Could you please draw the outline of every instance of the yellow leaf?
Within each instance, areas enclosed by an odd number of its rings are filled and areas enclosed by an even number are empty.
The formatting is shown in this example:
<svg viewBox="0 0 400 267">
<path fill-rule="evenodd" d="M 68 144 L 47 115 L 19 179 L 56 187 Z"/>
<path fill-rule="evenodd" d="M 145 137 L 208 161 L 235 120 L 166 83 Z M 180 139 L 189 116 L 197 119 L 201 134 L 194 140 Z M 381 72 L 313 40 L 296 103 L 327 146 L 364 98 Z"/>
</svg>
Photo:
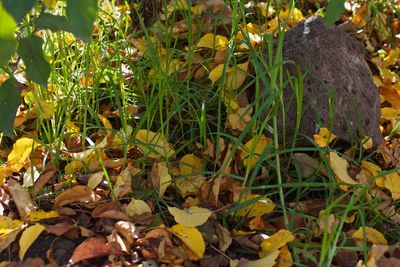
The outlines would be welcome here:
<svg viewBox="0 0 400 267">
<path fill-rule="evenodd" d="M 45 219 L 57 218 L 61 216 L 55 211 L 53 210 L 49 211 L 39 210 L 38 211 L 34 211 L 27 214 L 27 218 L 30 222 L 34 222 L 39 221 Z"/>
<path fill-rule="evenodd" d="M 363 228 L 361 227 L 356 231 L 352 234 L 352 237 L 357 239 L 361 239 L 362 240 L 366 238 L 366 240 L 374 244 L 381 245 L 387 245 L 388 242 L 387 241 L 383 234 L 381 233 L 377 230 L 373 228 L 366 226 L 363 231 Z M 364 236 L 364 231 L 365 229 L 365 232 L 366 236 Z"/>
<path fill-rule="evenodd" d="M 175 152 L 172 146 L 168 143 L 166 139 L 161 133 L 157 133 L 147 130 L 142 129 L 138 131 L 136 135 L 136 139 L 141 142 L 138 145 L 139 149 L 141 150 L 143 154 L 151 158 L 158 158 L 163 157 L 168 158 L 172 156 Z"/>
<path fill-rule="evenodd" d="M 196 206 L 192 206 L 187 209 L 183 210 L 173 207 L 168 207 L 168 211 L 174 216 L 174 218 L 177 223 L 182 224 L 187 227 L 194 227 L 199 226 L 205 223 L 211 215 L 213 213 L 209 210 L 204 208 L 201 208 Z"/>
<path fill-rule="evenodd" d="M 314 140 L 317 145 L 323 148 L 327 146 L 330 143 L 337 137 L 329 131 L 329 129 L 323 127 L 322 129 L 321 127 L 319 133 L 314 135 Z"/>
<path fill-rule="evenodd" d="M 78 127 L 75 123 L 71 122 L 68 118 L 65 123 L 67 133 L 78 133 L 80 130 L 79 125 Z"/>
<path fill-rule="evenodd" d="M 358 183 L 352 179 L 348 174 L 347 167 L 348 169 L 348 162 L 344 159 L 340 158 L 335 152 L 330 152 L 329 155 L 329 163 L 335 175 L 336 179 L 340 182 L 352 185 L 354 185 Z M 346 191 L 350 188 L 349 187 L 345 185 L 340 185 L 340 187 L 345 191 Z"/>
<path fill-rule="evenodd" d="M 33 149 L 37 146 L 32 138 L 19 138 L 15 143 L 11 152 L 8 156 L 8 164 L 11 165 L 11 170 L 18 173 L 28 159 Z"/>
<path fill-rule="evenodd" d="M 246 231 L 233 229 L 232 232 L 233 236 L 243 236 L 252 235 L 256 233 L 256 231 L 249 231 L 251 232 Z"/>
<path fill-rule="evenodd" d="M 13 171 L 9 168 L 11 167 L 5 166 L 0 166 L 0 184 L 2 184 L 5 178 L 6 178 L 12 175 L 13 173 Z"/>
<path fill-rule="evenodd" d="M 145 201 L 137 199 L 132 199 L 131 201 L 126 208 L 126 213 L 129 217 L 133 217 L 137 215 L 141 215 L 145 213 L 151 213 L 151 210 L 147 203 Z"/>
<path fill-rule="evenodd" d="M 46 101 L 40 100 L 38 102 L 37 100 L 36 106 L 37 112 L 40 118 L 44 119 L 48 119 L 52 117 L 54 115 L 55 111 L 55 107 L 54 103 Z"/>
<path fill-rule="evenodd" d="M 19 259 L 22 261 L 26 252 L 33 243 L 39 236 L 45 228 L 44 226 L 38 223 L 29 227 L 23 232 L 19 241 L 20 248 L 19 253 Z"/>
<path fill-rule="evenodd" d="M 213 85 L 217 80 L 219 80 L 222 75 L 222 74 L 224 70 L 224 64 L 220 64 L 215 67 L 215 68 L 211 70 L 209 74 L 209 78 L 212 82 Z M 227 65 L 225 69 L 227 71 L 229 67 Z"/>
<path fill-rule="evenodd" d="M 203 165 L 200 158 L 193 154 L 186 154 L 181 158 L 179 166 L 180 168 L 180 174 L 186 176 L 192 176 L 199 175 L 200 171 L 203 167 Z"/>
<path fill-rule="evenodd" d="M 244 216 L 253 217 L 257 216 L 261 216 L 265 214 L 270 213 L 274 210 L 275 206 L 269 198 L 262 197 L 260 198 L 260 195 L 255 194 L 251 194 L 241 199 L 240 204 L 247 202 L 256 198 L 259 198 L 258 200 L 253 203 L 242 208 L 236 211 L 236 216 L 242 217 Z"/>
<path fill-rule="evenodd" d="M 197 44 L 197 47 L 211 48 L 211 49 L 215 48 L 215 50 L 225 50 L 228 45 L 229 41 L 225 36 L 217 35 L 211 34 L 213 33 L 209 33 L 201 37 L 201 38 Z"/>
<path fill-rule="evenodd" d="M 289 250 L 287 245 L 286 245 L 281 248 L 276 267 L 289 267 L 293 266 L 293 260 L 291 252 Z"/>
<path fill-rule="evenodd" d="M 196 255 L 197 259 L 202 259 L 205 251 L 205 243 L 201 233 L 199 232 L 197 228 L 193 227 L 187 227 L 181 224 L 177 224 L 171 227 L 171 232 L 179 238 L 192 252 Z"/>
<path fill-rule="evenodd" d="M 256 7 L 261 11 L 261 15 L 266 18 L 271 16 L 275 14 L 275 11 L 271 4 L 266 2 L 257 2 Z"/>
<path fill-rule="evenodd" d="M 94 190 L 101 182 L 103 178 L 104 174 L 101 170 L 100 172 L 98 172 L 91 174 L 88 180 L 87 186 L 91 189 Z"/>
<path fill-rule="evenodd" d="M 381 109 L 381 118 L 386 119 L 384 120 L 389 120 L 396 119 L 400 118 L 400 110 L 390 107 L 385 107 Z"/>
<path fill-rule="evenodd" d="M 158 162 L 157 165 L 159 179 L 159 195 L 162 196 L 163 196 L 166 190 L 171 183 L 171 181 L 172 179 L 170 174 L 169 174 L 167 166 L 165 162 Z"/>
<path fill-rule="evenodd" d="M 393 200 L 397 200 L 400 199 L 400 176 L 397 172 L 393 172 L 385 175 L 384 179 L 384 183 L 385 187 L 386 188 L 391 192 L 391 196 Z"/>
<path fill-rule="evenodd" d="M 182 197 L 185 197 L 189 195 L 196 195 L 205 179 L 203 176 L 199 175 L 195 176 L 187 177 L 179 177 L 181 178 L 175 180 L 175 185 L 179 193 Z"/>
<path fill-rule="evenodd" d="M 291 9 L 287 9 L 283 11 L 280 11 L 279 16 L 279 18 L 281 21 L 286 20 L 289 25 L 293 25 L 297 24 L 300 20 L 304 19 L 304 18 L 301 11 L 295 7 Z"/>
<path fill-rule="evenodd" d="M 271 267 L 276 266 L 275 264 L 280 252 L 281 251 L 277 250 L 275 251 L 274 251 L 267 256 L 260 259 L 259 260 L 247 261 L 244 266 L 249 267 Z M 238 267 L 239 265 L 239 260 L 230 260 L 230 267 Z"/>
<path fill-rule="evenodd" d="M 371 149 L 373 146 L 373 141 L 371 137 L 367 136 L 365 136 L 362 140 L 362 145 L 364 149 Z"/>
<path fill-rule="evenodd" d="M 227 75 L 226 80 L 224 84 L 226 85 L 229 90 L 235 90 L 242 86 L 246 78 L 248 73 L 248 69 L 249 61 L 245 62 L 237 65 L 227 70 Z"/>
<path fill-rule="evenodd" d="M 23 222 L 19 220 L 13 220 L 9 217 L 5 216 L 0 216 L 0 252 L 7 248 L 15 239 L 18 234 L 23 228 Z"/>
<path fill-rule="evenodd" d="M 383 188 L 384 188 L 385 184 L 384 178 L 383 176 L 376 178 L 382 171 L 381 168 L 373 163 L 369 162 L 364 160 L 364 161 L 361 162 L 362 167 L 368 172 L 371 178 L 375 178 L 375 183 L 378 187 Z"/>
<path fill-rule="evenodd" d="M 278 250 L 284 246 L 288 243 L 293 241 L 295 238 L 293 234 L 289 231 L 282 229 L 277 232 L 261 243 L 261 250 L 259 254 L 261 258 L 267 256 L 273 252 Z"/>
<path fill-rule="evenodd" d="M 241 152 L 240 157 L 243 162 L 244 166 L 247 167 L 251 168 L 255 166 L 255 165 L 258 161 L 262 153 L 267 146 L 272 144 L 273 140 L 261 134 L 262 135 L 256 135 L 244 145 L 243 149 Z"/>
</svg>

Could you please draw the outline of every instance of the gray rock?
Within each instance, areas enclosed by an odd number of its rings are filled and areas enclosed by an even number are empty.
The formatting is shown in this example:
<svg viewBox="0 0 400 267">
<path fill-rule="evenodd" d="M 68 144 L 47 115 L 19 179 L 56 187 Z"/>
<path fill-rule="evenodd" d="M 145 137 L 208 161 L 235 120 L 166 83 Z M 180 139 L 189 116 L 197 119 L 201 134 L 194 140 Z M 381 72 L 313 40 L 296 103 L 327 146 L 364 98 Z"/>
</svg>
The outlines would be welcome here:
<svg viewBox="0 0 400 267">
<path fill-rule="evenodd" d="M 383 140 L 379 129 L 380 111 L 379 93 L 372 79 L 371 72 L 365 60 L 365 50 L 362 44 L 353 39 L 336 26 L 327 27 L 322 19 L 318 17 L 311 17 L 290 30 L 285 34 L 283 48 L 283 57 L 295 63 L 286 65 L 285 73 L 287 69 L 291 76 L 298 76 L 298 67 L 305 75 L 303 88 L 303 109 L 297 144 L 304 144 L 308 142 L 306 136 L 310 138 L 318 131 L 319 127 L 327 127 L 342 140 L 351 143 L 358 141 L 365 135 L 372 137 L 375 145 Z M 285 129 L 286 143 L 292 139 L 296 123 L 296 103 L 293 90 L 289 85 L 284 92 L 285 122 L 284 128 L 281 118 L 279 124 L 280 130 Z"/>
</svg>

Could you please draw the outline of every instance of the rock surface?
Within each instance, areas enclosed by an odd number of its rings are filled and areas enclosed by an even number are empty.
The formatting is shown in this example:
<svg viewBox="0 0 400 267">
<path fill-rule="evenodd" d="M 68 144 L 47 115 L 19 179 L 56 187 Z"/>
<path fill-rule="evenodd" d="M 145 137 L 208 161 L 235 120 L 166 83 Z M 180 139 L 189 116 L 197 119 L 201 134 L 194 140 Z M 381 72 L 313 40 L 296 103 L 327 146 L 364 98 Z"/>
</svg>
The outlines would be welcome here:
<svg viewBox="0 0 400 267">
<path fill-rule="evenodd" d="M 290 30 L 285 35 L 283 46 L 283 57 L 296 64 L 288 64 L 286 68 L 292 76 L 298 76 L 297 66 L 305 76 L 304 81 L 303 110 L 297 144 L 303 144 L 307 143 L 305 136 L 312 138 L 313 134 L 318 132 L 319 127 L 326 127 L 331 129 L 333 133 L 346 142 L 353 143 L 360 140 L 365 135 L 372 137 L 374 146 L 383 140 L 379 129 L 380 111 L 380 100 L 378 91 L 372 79 L 371 72 L 364 58 L 365 50 L 362 44 L 353 39 L 336 26 L 330 27 L 325 26 L 324 21 L 318 17 L 311 17 Z M 284 94 L 285 116 L 285 134 L 287 142 L 293 135 L 296 123 L 296 103 L 292 89 L 289 85 Z M 333 109 L 330 113 L 330 101 Z M 280 126 L 283 129 L 281 119 Z M 333 124 L 331 118 L 333 114 Z"/>
</svg>

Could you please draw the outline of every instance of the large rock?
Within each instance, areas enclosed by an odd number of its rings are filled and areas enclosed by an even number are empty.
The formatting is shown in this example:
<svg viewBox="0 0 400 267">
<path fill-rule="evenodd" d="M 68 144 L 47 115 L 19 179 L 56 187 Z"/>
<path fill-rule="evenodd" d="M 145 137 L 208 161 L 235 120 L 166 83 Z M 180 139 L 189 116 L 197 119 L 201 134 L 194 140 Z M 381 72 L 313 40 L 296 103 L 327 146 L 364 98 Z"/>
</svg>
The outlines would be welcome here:
<svg viewBox="0 0 400 267">
<path fill-rule="evenodd" d="M 303 110 L 298 139 L 303 136 L 312 137 L 318 131 L 319 127 L 329 127 L 333 118 L 332 132 L 343 140 L 352 143 L 358 141 L 365 135 L 372 137 L 375 145 L 383 140 L 379 129 L 380 109 L 379 93 L 373 82 L 371 72 L 364 58 L 365 50 L 362 44 L 353 39 L 336 26 L 327 27 L 322 19 L 318 17 L 311 17 L 290 30 L 284 36 L 283 53 L 284 58 L 292 61 L 296 64 L 287 64 L 285 68 L 294 76 L 298 76 L 298 67 L 305 76 L 304 83 Z M 293 135 L 296 123 L 296 103 L 292 89 L 288 85 L 284 94 L 284 102 L 286 111 L 284 128 L 281 120 L 280 127 L 285 129 L 286 143 Z M 298 140 L 296 144 L 306 144 L 306 138 Z"/>
</svg>

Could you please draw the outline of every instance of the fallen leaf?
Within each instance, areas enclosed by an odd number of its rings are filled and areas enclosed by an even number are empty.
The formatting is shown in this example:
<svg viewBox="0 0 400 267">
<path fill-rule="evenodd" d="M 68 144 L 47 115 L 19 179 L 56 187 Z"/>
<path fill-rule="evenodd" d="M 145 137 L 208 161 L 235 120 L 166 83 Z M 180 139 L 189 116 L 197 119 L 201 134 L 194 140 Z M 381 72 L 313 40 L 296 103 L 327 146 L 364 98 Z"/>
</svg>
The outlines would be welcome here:
<svg viewBox="0 0 400 267">
<path fill-rule="evenodd" d="M 138 131 L 135 138 L 139 141 L 138 146 L 139 148 L 145 156 L 158 159 L 158 158 L 163 157 L 167 159 L 172 156 L 175 152 L 171 144 L 168 143 L 166 138 L 160 133 L 156 133 L 151 131 L 142 129 Z"/>
<path fill-rule="evenodd" d="M 279 256 L 277 262 L 276 266 L 279 267 L 289 267 L 293 266 L 293 258 L 291 253 L 287 245 L 286 245 L 281 248 Z"/>
<path fill-rule="evenodd" d="M 205 223 L 211 215 L 213 213 L 209 210 L 204 208 L 196 207 L 198 206 L 193 206 L 183 210 L 173 207 L 168 207 L 168 210 L 178 224 L 181 224 L 187 227 L 194 227 L 199 226 Z"/>
<path fill-rule="evenodd" d="M 1 252 L 9 246 L 15 239 L 20 231 L 24 228 L 23 223 L 22 221 L 18 220 L 13 220 L 9 217 L 5 216 L 0 216 L 0 252 Z"/>
<path fill-rule="evenodd" d="M 393 200 L 398 200 L 400 197 L 400 176 L 398 172 L 393 172 L 386 174 L 384 177 L 384 186 L 391 192 L 391 196 Z"/>
<path fill-rule="evenodd" d="M 155 187 L 159 194 L 159 196 L 163 196 L 168 187 L 171 183 L 172 178 L 168 171 L 168 168 L 165 162 L 157 162 L 153 164 L 153 165 L 151 173 L 152 183 L 154 187 Z"/>
<path fill-rule="evenodd" d="M 100 184 L 102 180 L 104 175 L 103 171 L 99 171 L 101 172 L 98 172 L 91 174 L 88 180 L 87 186 L 91 189 L 93 190 Z"/>
<path fill-rule="evenodd" d="M 262 195 L 252 194 L 241 199 L 240 204 L 244 203 L 249 202 L 254 199 L 258 198 L 255 202 L 244 207 L 236 211 L 235 215 L 241 217 L 247 216 L 250 217 L 261 216 L 265 214 L 270 213 L 274 210 L 275 206 L 275 205 L 269 198 L 263 197 L 260 196 Z"/>
<path fill-rule="evenodd" d="M 19 241 L 20 250 L 19 251 L 19 260 L 23 260 L 24 257 L 26 252 L 33 243 L 39 236 L 45 228 L 44 226 L 38 223 L 36 224 L 31 226 L 26 229 L 25 230 L 22 234 Z"/>
<path fill-rule="evenodd" d="M 19 172 L 20 170 L 28 159 L 32 151 L 37 145 L 34 141 L 33 139 L 24 137 L 19 139 L 14 143 L 13 148 L 9 155 L 8 154 L 8 159 L 7 163 L 10 167 L 13 172 Z"/>
<path fill-rule="evenodd" d="M 365 226 L 365 228 L 361 227 L 356 231 L 352 234 L 352 237 L 357 239 L 361 239 L 361 240 L 365 239 L 373 244 L 378 245 L 387 245 L 388 242 L 387 241 L 383 234 L 381 233 L 377 230 L 371 227 Z M 365 230 L 365 234 L 364 236 L 364 232 Z"/>
<path fill-rule="evenodd" d="M 336 137 L 336 135 L 332 134 L 327 128 L 323 127 L 322 129 L 321 127 L 318 134 L 314 134 L 314 140 L 316 144 L 322 148 L 326 147 L 327 145 L 333 141 Z"/>
<path fill-rule="evenodd" d="M 378 176 L 382 171 L 382 169 L 374 163 L 367 161 L 365 161 L 365 160 L 361 162 L 361 166 L 362 166 L 364 170 L 366 170 L 370 177 L 370 178 L 374 178 L 375 183 L 378 187 L 383 188 L 384 188 L 385 184 L 384 177 L 382 176 L 378 177 Z"/>
<path fill-rule="evenodd" d="M 239 107 L 239 108 L 235 110 L 231 110 L 228 114 L 228 118 L 227 122 L 228 122 L 230 127 L 232 130 L 243 131 L 250 121 L 251 120 L 251 116 L 253 112 L 253 108 L 250 104 L 244 107 Z"/>
<path fill-rule="evenodd" d="M 273 142 L 271 138 L 265 137 L 265 136 L 261 134 L 262 135 L 256 135 L 245 144 L 240 155 L 241 158 L 245 167 L 249 167 L 250 168 L 254 167 L 259 160 L 261 155 L 268 145 L 271 145 Z"/>
<path fill-rule="evenodd" d="M 264 257 L 269 255 L 275 251 L 277 251 L 288 243 L 293 241 L 295 238 L 293 234 L 290 231 L 283 229 L 277 232 L 261 243 L 261 250 L 259 253 L 260 257 Z"/>
<path fill-rule="evenodd" d="M 201 233 L 199 232 L 197 228 L 193 227 L 187 227 L 181 224 L 176 224 L 170 228 L 172 233 L 178 237 L 189 249 L 193 252 L 197 259 L 201 259 L 202 258 L 205 251 L 205 243 Z"/>
<path fill-rule="evenodd" d="M 203 168 L 203 164 L 199 158 L 193 154 L 187 154 L 182 157 L 179 164 L 180 173 L 182 177 L 175 180 L 175 185 L 179 192 L 182 197 L 185 197 L 192 194 L 197 194 L 201 186 L 205 179 L 204 177 L 200 175 L 201 169 Z"/>
<path fill-rule="evenodd" d="M 221 50 L 225 50 L 227 48 L 229 41 L 225 36 L 217 35 L 215 35 L 211 33 L 208 33 L 201 37 L 197 44 L 197 47 L 200 47 L 213 49 L 221 51 Z"/>
<path fill-rule="evenodd" d="M 68 189 L 67 189 L 55 198 L 54 207 L 61 207 L 71 203 L 95 203 L 99 201 L 100 200 L 100 196 L 96 194 L 93 190 L 86 186 L 81 185 L 77 185 L 73 187 Z"/>
<path fill-rule="evenodd" d="M 57 218 L 61 216 L 55 211 L 53 210 L 49 211 L 39 210 L 38 211 L 34 211 L 27 214 L 27 219 L 31 222 L 36 222 L 45 219 Z"/>
<path fill-rule="evenodd" d="M 348 166 L 348 162 L 340 157 L 334 152 L 329 152 L 329 162 L 332 169 L 338 181 L 344 183 L 352 185 L 356 185 L 358 183 L 352 179 L 349 175 L 347 170 Z M 348 191 L 349 187 L 350 186 L 344 185 L 340 185 L 340 186 L 344 191 Z"/>
<path fill-rule="evenodd" d="M 250 260 L 244 260 L 243 262 L 238 260 L 230 260 L 230 267 L 240 267 L 244 266 L 249 267 L 271 267 L 275 266 L 276 261 L 280 253 L 280 251 L 279 250 L 275 250 L 267 256 L 262 258 L 258 260 L 248 261 Z"/>
<path fill-rule="evenodd" d="M 51 234 L 58 236 L 62 236 L 69 231 L 74 228 L 74 225 L 71 224 L 66 222 L 61 222 L 54 225 L 51 225 L 46 228 L 46 231 Z"/>
<path fill-rule="evenodd" d="M 126 213 L 129 217 L 133 217 L 139 215 L 141 215 L 145 213 L 151 213 L 151 210 L 147 203 L 145 201 L 137 199 L 132 199 L 126 208 Z"/>
<path fill-rule="evenodd" d="M 279 12 L 279 19 L 282 21 L 287 20 L 287 23 L 290 25 L 295 25 L 299 23 L 299 21 L 303 20 L 304 18 L 302 14 L 301 10 L 298 9 L 294 7 L 290 8 L 288 8 Z"/>
<path fill-rule="evenodd" d="M 27 189 L 18 183 L 13 180 L 10 180 L 10 183 L 9 188 L 10 194 L 18 210 L 19 216 L 20 214 L 21 219 L 26 219 L 27 215 L 37 210 L 37 207 L 35 206 Z"/>
<path fill-rule="evenodd" d="M 326 176 L 327 176 L 327 172 L 325 166 L 321 164 L 319 160 L 315 159 L 304 153 L 293 153 L 292 158 L 298 162 L 300 166 L 301 174 L 303 177 L 308 178 L 316 174 L 317 171 L 319 171 Z"/>
<path fill-rule="evenodd" d="M 104 239 L 99 237 L 91 237 L 86 240 L 75 249 L 71 258 L 70 261 L 71 264 L 75 264 L 81 261 L 86 260 L 107 256 L 112 255 L 118 255 L 122 254 L 121 248 L 117 243 L 113 242 L 106 244 Z"/>
<path fill-rule="evenodd" d="M 220 251 L 225 252 L 229 247 L 232 243 L 232 237 L 228 229 L 227 229 L 218 223 L 215 223 L 216 233 L 218 237 L 218 247 Z"/>
<path fill-rule="evenodd" d="M 24 187 L 28 187 L 33 186 L 36 181 L 37 181 L 40 176 L 40 174 L 35 166 L 32 165 L 28 167 L 27 166 L 26 171 L 23 176 L 23 185 Z"/>
</svg>

